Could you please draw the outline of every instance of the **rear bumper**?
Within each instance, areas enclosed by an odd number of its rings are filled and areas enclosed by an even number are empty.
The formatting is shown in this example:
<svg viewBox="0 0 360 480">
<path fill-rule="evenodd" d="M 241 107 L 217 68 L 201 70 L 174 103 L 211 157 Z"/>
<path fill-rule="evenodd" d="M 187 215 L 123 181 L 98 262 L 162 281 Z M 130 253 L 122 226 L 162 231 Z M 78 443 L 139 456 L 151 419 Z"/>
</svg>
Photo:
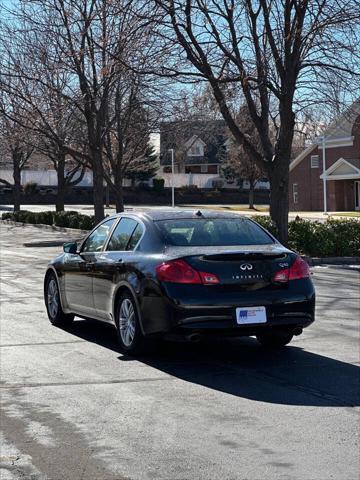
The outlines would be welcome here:
<svg viewBox="0 0 360 480">
<path fill-rule="evenodd" d="M 313 316 L 298 315 L 298 316 L 288 317 L 276 317 L 269 320 L 265 323 L 249 325 L 238 325 L 233 318 L 201 318 L 185 319 L 182 323 L 181 321 L 175 331 L 186 335 L 194 332 L 210 335 L 237 336 L 249 336 L 270 330 L 285 330 L 296 331 L 297 328 L 303 329 L 310 325 L 314 320 Z"/>
<path fill-rule="evenodd" d="M 311 279 L 292 281 L 286 288 L 277 290 L 242 291 L 242 292 L 221 291 L 211 287 L 200 286 L 196 288 L 185 285 L 173 285 L 165 290 L 166 295 L 147 297 L 143 297 L 142 312 L 143 326 L 145 333 L 181 332 L 186 333 L 197 332 L 220 335 L 231 335 L 235 336 L 252 335 L 268 329 L 293 329 L 297 327 L 305 328 L 314 321 L 315 299 L 315 292 Z M 267 317 L 267 323 L 247 325 L 238 325 L 236 321 L 236 307 L 265 306 Z"/>
</svg>

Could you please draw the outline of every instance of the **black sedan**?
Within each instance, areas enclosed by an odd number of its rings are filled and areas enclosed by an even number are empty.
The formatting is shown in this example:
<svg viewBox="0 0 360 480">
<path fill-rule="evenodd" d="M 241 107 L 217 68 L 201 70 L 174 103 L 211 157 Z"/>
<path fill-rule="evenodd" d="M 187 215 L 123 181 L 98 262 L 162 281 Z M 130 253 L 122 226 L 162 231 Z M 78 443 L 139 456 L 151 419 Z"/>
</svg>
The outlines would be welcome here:
<svg viewBox="0 0 360 480">
<path fill-rule="evenodd" d="M 71 243 L 64 244 L 64 252 L 48 265 L 44 285 L 45 300 L 48 316 L 52 324 L 63 327 L 69 325 L 76 316 L 101 320 L 115 325 L 121 349 L 130 353 L 140 353 L 153 338 L 163 337 L 196 340 L 206 335 L 223 336 L 256 336 L 262 345 L 277 347 L 283 346 L 314 321 L 315 294 L 307 263 L 300 256 L 283 246 L 268 232 L 252 220 L 233 214 L 205 211 L 155 210 L 143 212 L 118 214 L 107 218 L 94 228 L 81 244 Z"/>
</svg>

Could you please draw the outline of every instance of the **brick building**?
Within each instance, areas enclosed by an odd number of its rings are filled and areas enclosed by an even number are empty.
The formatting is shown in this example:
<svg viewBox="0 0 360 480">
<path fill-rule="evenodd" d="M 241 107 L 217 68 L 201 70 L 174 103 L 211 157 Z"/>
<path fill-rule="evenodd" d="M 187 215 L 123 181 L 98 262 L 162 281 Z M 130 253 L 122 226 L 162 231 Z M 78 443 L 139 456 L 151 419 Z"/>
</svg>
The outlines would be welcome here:
<svg viewBox="0 0 360 480">
<path fill-rule="evenodd" d="M 360 100 L 358 100 L 324 132 L 325 142 L 320 138 L 310 145 L 291 162 L 290 167 L 289 199 L 291 211 L 324 211 L 324 179 L 325 181 L 327 211 L 345 211 L 360 210 Z M 322 163 L 325 156 L 325 169 Z"/>
</svg>

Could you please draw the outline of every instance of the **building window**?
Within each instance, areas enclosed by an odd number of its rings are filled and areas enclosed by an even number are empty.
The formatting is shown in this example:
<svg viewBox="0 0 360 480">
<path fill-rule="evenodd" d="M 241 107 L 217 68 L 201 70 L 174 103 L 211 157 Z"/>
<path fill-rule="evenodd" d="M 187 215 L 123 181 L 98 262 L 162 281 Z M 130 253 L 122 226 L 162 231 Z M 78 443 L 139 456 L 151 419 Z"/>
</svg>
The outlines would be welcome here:
<svg viewBox="0 0 360 480">
<path fill-rule="evenodd" d="M 208 173 L 208 166 L 206 165 L 201 165 L 200 168 L 201 173 Z"/>
<path fill-rule="evenodd" d="M 319 168 L 319 155 L 312 155 L 311 158 L 311 168 Z"/>
<path fill-rule="evenodd" d="M 298 184 L 296 183 L 294 183 L 292 187 L 293 191 L 293 203 L 296 204 L 298 203 L 298 199 L 299 195 L 298 190 Z"/>
<path fill-rule="evenodd" d="M 188 156 L 195 156 L 199 157 L 200 156 L 204 156 L 204 147 L 203 142 L 199 140 L 195 140 L 188 150 L 187 153 Z"/>
</svg>

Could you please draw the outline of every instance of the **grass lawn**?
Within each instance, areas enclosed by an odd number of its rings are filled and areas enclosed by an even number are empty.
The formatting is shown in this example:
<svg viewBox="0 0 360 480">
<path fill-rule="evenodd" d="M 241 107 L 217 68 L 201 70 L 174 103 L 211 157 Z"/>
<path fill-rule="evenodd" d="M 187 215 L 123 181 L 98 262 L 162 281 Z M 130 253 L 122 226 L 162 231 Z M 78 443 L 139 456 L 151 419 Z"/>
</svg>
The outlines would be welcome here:
<svg viewBox="0 0 360 480">
<path fill-rule="evenodd" d="M 238 206 L 231 206 L 221 207 L 221 209 L 225 210 L 234 211 L 238 211 L 257 212 L 267 212 L 269 211 L 269 207 L 267 206 L 254 206 L 253 210 L 248 207 L 250 206 L 242 205 Z"/>
<path fill-rule="evenodd" d="M 247 212 L 252 212 L 255 214 L 258 212 L 268 212 L 269 210 L 269 206 L 263 205 L 258 205 L 254 206 L 254 209 L 250 209 L 248 205 L 225 205 L 227 206 L 213 205 L 214 206 L 207 204 L 209 205 L 191 205 L 192 208 L 206 209 L 224 211 Z M 188 205 L 183 205 L 186 207 L 191 207 Z"/>
<path fill-rule="evenodd" d="M 356 217 L 360 218 L 360 211 L 353 211 L 349 212 L 338 212 L 329 214 L 329 216 L 348 217 Z"/>
</svg>

